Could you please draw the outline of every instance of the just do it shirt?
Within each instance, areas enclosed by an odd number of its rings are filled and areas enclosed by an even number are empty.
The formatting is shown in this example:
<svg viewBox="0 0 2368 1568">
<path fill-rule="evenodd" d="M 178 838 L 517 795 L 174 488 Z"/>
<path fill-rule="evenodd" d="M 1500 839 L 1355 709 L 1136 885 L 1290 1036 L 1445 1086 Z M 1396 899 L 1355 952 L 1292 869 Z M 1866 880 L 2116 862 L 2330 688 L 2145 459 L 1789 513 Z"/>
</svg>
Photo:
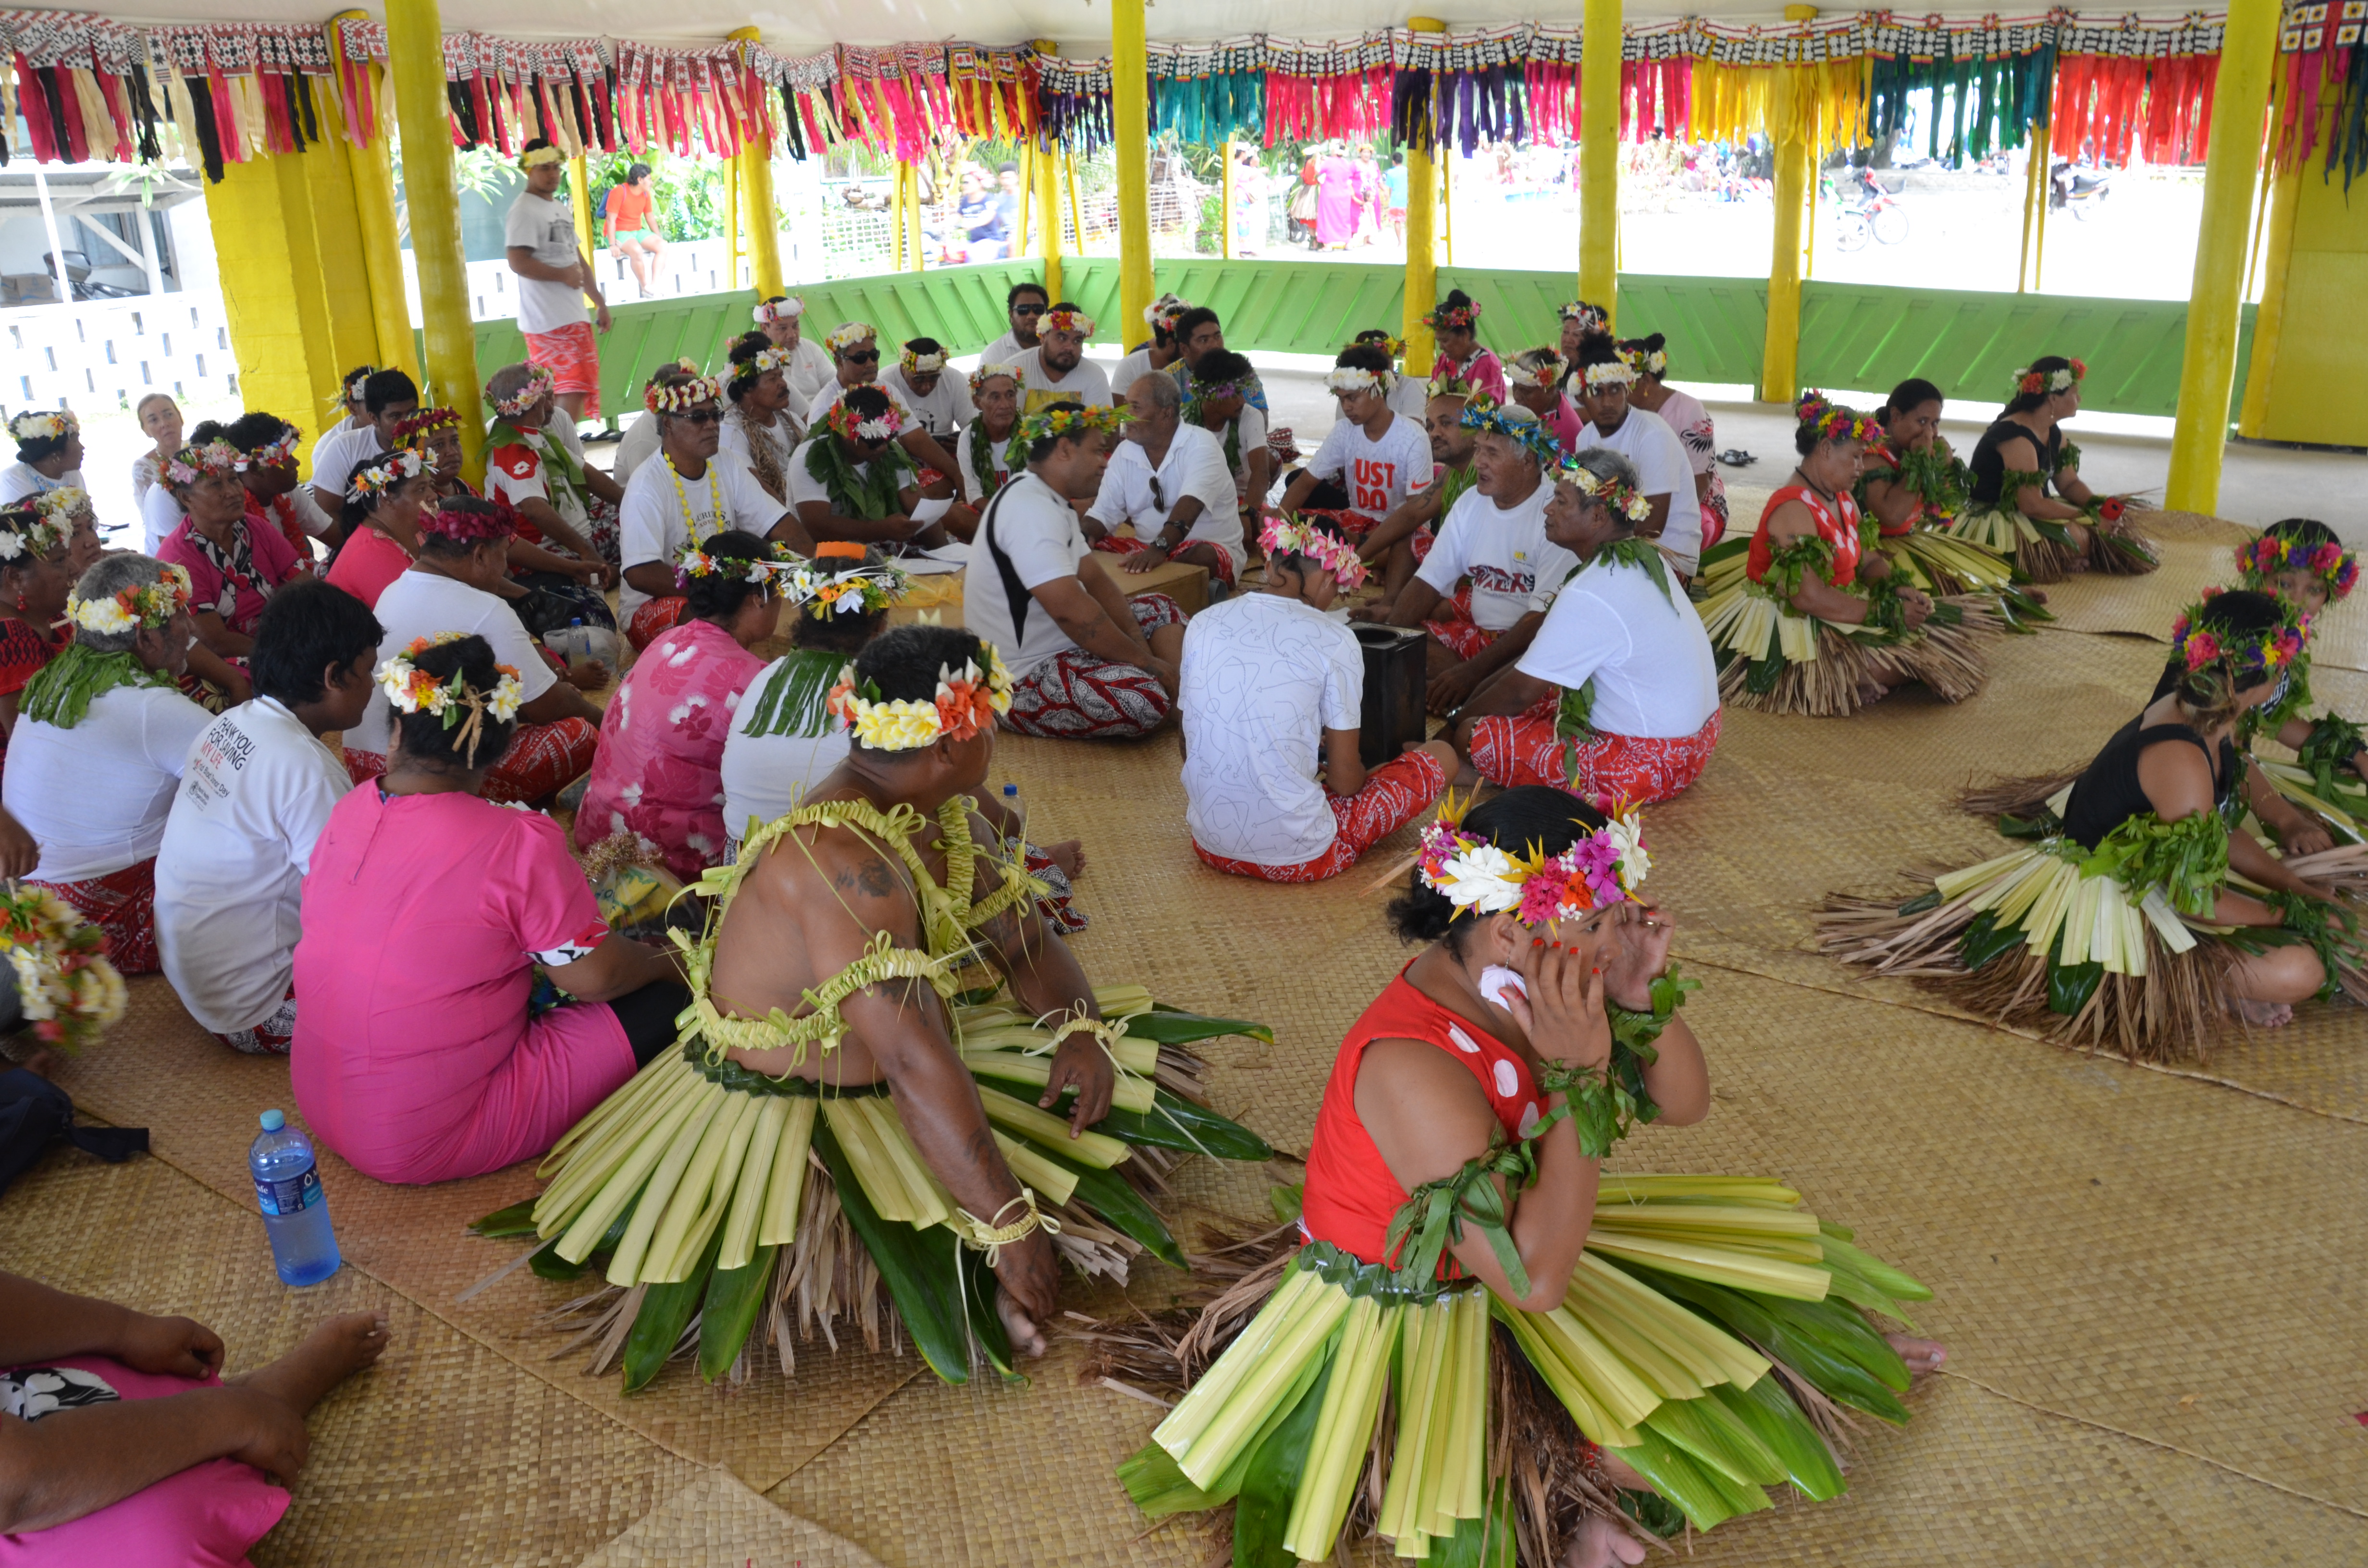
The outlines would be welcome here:
<svg viewBox="0 0 2368 1568">
<path fill-rule="evenodd" d="M 1368 437 L 1364 428 L 1346 419 L 1338 419 L 1308 467 L 1320 479 L 1334 480 L 1349 492 L 1351 510 L 1377 519 L 1387 516 L 1409 496 L 1426 492 L 1433 483 L 1434 464 L 1427 436 L 1414 420 L 1395 414 L 1378 441 Z"/>
</svg>

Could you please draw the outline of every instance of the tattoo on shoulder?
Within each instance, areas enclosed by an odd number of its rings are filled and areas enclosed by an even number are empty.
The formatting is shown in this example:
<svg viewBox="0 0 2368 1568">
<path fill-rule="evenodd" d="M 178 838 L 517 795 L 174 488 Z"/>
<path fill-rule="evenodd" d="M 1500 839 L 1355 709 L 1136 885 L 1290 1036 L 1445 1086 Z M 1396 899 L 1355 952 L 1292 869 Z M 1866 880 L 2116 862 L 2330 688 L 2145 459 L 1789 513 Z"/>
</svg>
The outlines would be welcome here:
<svg viewBox="0 0 2368 1568">
<path fill-rule="evenodd" d="M 895 878 L 885 861 L 875 856 L 840 869 L 834 879 L 837 886 L 843 890 L 856 892 L 871 898 L 889 898 L 898 891 Z"/>
</svg>

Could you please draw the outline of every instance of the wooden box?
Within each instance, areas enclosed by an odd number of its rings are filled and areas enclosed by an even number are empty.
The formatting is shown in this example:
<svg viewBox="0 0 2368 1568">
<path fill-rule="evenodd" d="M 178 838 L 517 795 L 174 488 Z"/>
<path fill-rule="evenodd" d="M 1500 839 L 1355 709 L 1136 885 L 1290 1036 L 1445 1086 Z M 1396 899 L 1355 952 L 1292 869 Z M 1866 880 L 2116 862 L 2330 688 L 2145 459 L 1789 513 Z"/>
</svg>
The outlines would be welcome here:
<svg viewBox="0 0 2368 1568">
<path fill-rule="evenodd" d="M 1131 597 L 1152 592 L 1167 593 L 1190 615 L 1208 608 L 1209 570 L 1200 565 L 1169 561 L 1147 573 L 1133 574 L 1122 570 L 1126 557 L 1103 551 L 1091 551 L 1087 560 L 1109 574 L 1123 593 Z"/>
</svg>

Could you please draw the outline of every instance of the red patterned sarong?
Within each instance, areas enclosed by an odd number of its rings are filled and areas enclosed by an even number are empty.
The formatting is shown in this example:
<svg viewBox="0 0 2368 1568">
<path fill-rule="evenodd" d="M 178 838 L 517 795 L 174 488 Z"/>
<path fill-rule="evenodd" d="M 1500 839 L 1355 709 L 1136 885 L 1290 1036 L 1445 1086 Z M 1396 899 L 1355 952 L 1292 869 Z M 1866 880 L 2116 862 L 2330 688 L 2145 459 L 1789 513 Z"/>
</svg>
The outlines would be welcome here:
<svg viewBox="0 0 2368 1568">
<path fill-rule="evenodd" d="M 154 922 L 154 878 L 155 862 L 154 857 L 104 876 L 71 882 L 34 881 L 30 884 L 47 889 L 106 935 L 108 954 L 117 970 L 125 976 L 156 972 L 160 968 Z"/>
<path fill-rule="evenodd" d="M 626 629 L 628 640 L 637 653 L 643 651 L 661 634 L 677 624 L 687 604 L 684 596 L 668 596 L 646 600 L 631 617 Z"/>
<path fill-rule="evenodd" d="M 1154 732 L 1173 711 L 1174 700 L 1151 672 L 1137 666 L 1108 661 L 1072 647 L 1056 655 L 1014 684 L 1012 705 L 1002 722 L 1016 733 L 1049 738 L 1135 739 Z M 1154 593 L 1129 599 L 1137 622 L 1146 636 L 1161 626 L 1183 624 L 1187 617 L 1167 595 Z"/>
<path fill-rule="evenodd" d="M 1351 797 L 1326 796 L 1338 827 L 1338 836 L 1324 855 L 1299 864 L 1275 866 L 1260 865 L 1215 855 L 1195 843 L 1194 851 L 1204 863 L 1220 871 L 1277 882 L 1308 882 L 1328 879 L 1349 869 L 1364 852 L 1429 809 L 1440 798 L 1449 782 L 1440 763 L 1427 751 L 1409 752 L 1369 772 L 1364 785 Z"/>
<path fill-rule="evenodd" d="M 529 364 L 552 370 L 556 392 L 587 394 L 582 412 L 585 417 L 597 418 L 600 416 L 599 370 L 596 335 L 590 322 L 577 322 L 551 332 L 524 334 Z"/>
<path fill-rule="evenodd" d="M 1491 644 L 1500 633 L 1484 630 L 1472 619 L 1470 584 L 1466 583 L 1452 596 L 1440 601 L 1438 619 L 1422 622 L 1425 631 L 1461 659 L 1468 660 Z"/>
<path fill-rule="evenodd" d="M 485 774 L 482 797 L 494 802 L 529 804 L 556 792 L 589 770 L 597 746 L 598 730 L 586 720 L 572 717 L 545 723 L 521 724 L 502 761 Z M 358 785 L 384 776 L 388 759 L 382 755 L 346 748 L 343 755 L 350 778 Z"/>
<path fill-rule="evenodd" d="M 1426 524 L 1419 527 L 1408 540 L 1414 559 L 1418 563 L 1424 562 L 1436 540 L 1436 533 L 1430 525 Z"/>
<path fill-rule="evenodd" d="M 1473 725 L 1470 759 L 1484 778 L 1504 786 L 1540 784 L 1564 789 L 1600 806 L 1659 802 L 1676 796 L 1700 778 L 1714 749 L 1721 731 L 1721 714 L 1716 710 L 1693 735 L 1671 738 L 1646 738 L 1605 733 L 1572 742 L 1557 733 L 1559 692 L 1520 715 L 1483 717 Z"/>
<path fill-rule="evenodd" d="M 286 994 L 273 1013 L 256 1025 L 231 1033 L 215 1032 L 214 1038 L 241 1053 L 287 1056 L 291 1049 L 297 1006 L 292 980 Z"/>
</svg>

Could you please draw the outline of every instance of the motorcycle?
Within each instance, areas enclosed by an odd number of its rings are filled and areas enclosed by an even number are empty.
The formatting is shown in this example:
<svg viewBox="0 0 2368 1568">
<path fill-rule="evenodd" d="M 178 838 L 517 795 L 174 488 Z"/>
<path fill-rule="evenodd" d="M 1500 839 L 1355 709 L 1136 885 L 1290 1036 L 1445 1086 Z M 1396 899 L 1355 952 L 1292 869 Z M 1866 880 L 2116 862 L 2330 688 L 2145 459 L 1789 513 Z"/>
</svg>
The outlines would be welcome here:
<svg viewBox="0 0 2368 1568">
<path fill-rule="evenodd" d="M 2054 160 L 2051 172 L 2049 210 L 2059 212 L 2068 210 L 2076 219 L 2085 221 L 2100 209 L 2111 190 L 2111 172 L 2102 168 L 2075 169 L 2068 159 Z"/>
</svg>

